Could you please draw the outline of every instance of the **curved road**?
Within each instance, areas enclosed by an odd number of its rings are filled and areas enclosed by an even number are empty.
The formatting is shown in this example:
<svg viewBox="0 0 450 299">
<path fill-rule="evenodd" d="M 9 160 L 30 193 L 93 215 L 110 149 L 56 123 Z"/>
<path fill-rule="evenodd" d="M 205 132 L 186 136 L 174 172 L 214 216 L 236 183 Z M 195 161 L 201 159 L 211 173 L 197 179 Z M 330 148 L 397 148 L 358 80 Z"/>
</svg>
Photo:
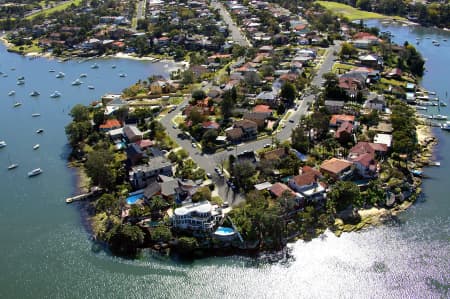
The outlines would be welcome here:
<svg viewBox="0 0 450 299">
<path fill-rule="evenodd" d="M 181 113 L 181 108 L 188 103 L 190 98 L 188 96 L 177 108 L 176 110 L 163 117 L 160 121 L 165 127 L 171 138 L 177 142 L 180 146 L 186 150 L 199 167 L 203 168 L 208 173 L 213 174 L 213 180 L 217 186 L 219 195 L 226 201 L 233 205 L 237 205 L 244 200 L 242 196 L 233 192 L 225 182 L 225 178 L 219 176 L 215 173 L 214 168 L 221 163 L 222 159 L 227 159 L 230 154 L 235 154 L 248 150 L 256 150 L 271 142 L 271 136 L 264 139 L 238 144 L 233 151 L 224 151 L 210 155 L 201 153 L 199 149 L 193 146 L 191 140 L 178 138 L 178 135 L 181 131 L 173 127 L 172 119 L 176 114 Z M 290 120 L 285 122 L 285 127 L 274 136 L 282 142 L 290 137 L 292 130 L 297 124 L 301 116 L 306 114 L 308 107 L 308 103 L 312 103 L 315 99 L 316 95 L 307 95 L 300 103 L 297 110 L 291 110 Z M 333 53 L 338 51 L 341 42 L 336 42 L 333 46 L 329 47 L 321 65 L 311 83 L 312 86 L 320 87 L 322 84 L 322 75 L 330 71 L 336 57 Z"/>
</svg>

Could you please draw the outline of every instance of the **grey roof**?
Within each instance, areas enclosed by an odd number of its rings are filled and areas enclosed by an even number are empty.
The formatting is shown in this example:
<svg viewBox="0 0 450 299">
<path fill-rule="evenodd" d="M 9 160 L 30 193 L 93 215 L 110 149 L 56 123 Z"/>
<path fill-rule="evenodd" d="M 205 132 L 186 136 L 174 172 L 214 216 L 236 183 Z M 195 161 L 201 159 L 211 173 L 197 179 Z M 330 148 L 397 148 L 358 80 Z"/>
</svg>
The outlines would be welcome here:
<svg viewBox="0 0 450 299">
<path fill-rule="evenodd" d="M 152 182 L 145 188 L 144 193 L 144 197 L 147 199 L 149 199 L 160 192 L 161 190 L 161 186 L 156 182 Z"/>
<path fill-rule="evenodd" d="M 171 179 L 173 180 L 161 182 L 160 184 L 161 190 L 161 194 L 164 196 L 168 196 L 172 195 L 176 193 L 176 188 L 178 188 L 178 181 L 174 179 Z"/>
<path fill-rule="evenodd" d="M 159 156 L 161 157 L 156 157 L 149 160 L 148 164 L 144 165 L 139 165 L 132 167 L 132 171 L 135 172 L 141 171 L 146 172 L 148 172 L 160 169 L 169 166 L 171 166 L 171 163 L 163 157 Z"/>
</svg>

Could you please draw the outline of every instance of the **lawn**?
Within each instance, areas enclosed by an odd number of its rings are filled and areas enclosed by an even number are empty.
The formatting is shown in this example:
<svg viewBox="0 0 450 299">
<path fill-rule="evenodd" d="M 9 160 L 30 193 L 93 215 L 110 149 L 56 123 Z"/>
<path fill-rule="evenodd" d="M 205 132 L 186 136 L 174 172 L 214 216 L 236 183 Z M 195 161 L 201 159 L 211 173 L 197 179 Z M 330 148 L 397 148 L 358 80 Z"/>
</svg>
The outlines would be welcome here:
<svg viewBox="0 0 450 299">
<path fill-rule="evenodd" d="M 31 45 L 27 45 L 15 46 L 10 47 L 10 50 L 17 52 L 24 53 L 22 54 L 31 53 L 40 53 L 42 52 L 42 48 L 39 47 L 37 43 L 37 40 L 33 40 Z"/>
<path fill-rule="evenodd" d="M 333 64 L 332 71 L 333 73 L 340 74 L 344 72 L 348 71 L 355 67 L 354 65 L 340 63 L 338 62 L 337 62 Z"/>
<path fill-rule="evenodd" d="M 31 20 L 39 16 L 43 16 L 45 17 L 55 12 L 61 11 L 67 9 L 71 5 L 73 4 L 77 6 L 81 4 L 82 0 L 69 0 L 56 5 L 53 7 L 46 9 L 44 9 L 36 13 L 30 15 L 26 17 L 27 20 Z"/>
<path fill-rule="evenodd" d="M 364 11 L 354 8 L 351 6 L 340 3 L 327 1 L 317 1 L 315 2 L 327 9 L 332 11 L 332 13 L 340 15 L 349 19 L 350 21 L 362 19 L 384 19 L 388 18 L 405 19 L 401 17 L 396 17 L 388 16 L 376 13 Z"/>
</svg>

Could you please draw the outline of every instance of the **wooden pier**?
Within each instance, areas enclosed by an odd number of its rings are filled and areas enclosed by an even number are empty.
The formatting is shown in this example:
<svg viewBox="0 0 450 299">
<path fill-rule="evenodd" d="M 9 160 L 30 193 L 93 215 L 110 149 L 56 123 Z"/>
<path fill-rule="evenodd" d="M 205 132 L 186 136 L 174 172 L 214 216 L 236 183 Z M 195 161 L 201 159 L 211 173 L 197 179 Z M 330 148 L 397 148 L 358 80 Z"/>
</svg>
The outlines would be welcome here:
<svg viewBox="0 0 450 299">
<path fill-rule="evenodd" d="M 81 194 L 71 197 L 66 198 L 65 201 L 68 204 L 76 201 L 80 201 L 85 200 L 91 198 L 91 197 L 99 194 L 104 191 L 102 190 L 104 189 L 97 187 L 92 187 L 90 191 L 90 192 L 85 193 Z"/>
</svg>

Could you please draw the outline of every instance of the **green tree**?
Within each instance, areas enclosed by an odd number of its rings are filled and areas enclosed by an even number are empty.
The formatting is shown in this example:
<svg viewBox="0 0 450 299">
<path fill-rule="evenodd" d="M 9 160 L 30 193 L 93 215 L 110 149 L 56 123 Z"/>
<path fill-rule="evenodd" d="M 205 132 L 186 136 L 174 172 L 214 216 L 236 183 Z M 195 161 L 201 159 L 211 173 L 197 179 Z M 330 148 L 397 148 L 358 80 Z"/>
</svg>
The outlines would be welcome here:
<svg viewBox="0 0 450 299">
<path fill-rule="evenodd" d="M 291 83 L 287 82 L 282 85 L 280 93 L 280 97 L 284 98 L 287 102 L 287 106 L 291 106 L 293 103 L 296 97 L 297 93 L 296 86 Z"/>
<path fill-rule="evenodd" d="M 122 255 L 128 255 L 133 256 L 137 254 L 139 247 L 143 245 L 144 239 L 144 232 L 137 226 L 129 224 L 120 224 L 113 227 L 107 234 L 107 241 L 110 245 L 112 252 Z"/>
<path fill-rule="evenodd" d="M 183 237 L 178 238 L 178 247 L 182 253 L 189 254 L 199 247 L 199 246 L 198 242 L 196 238 L 192 237 L 183 236 Z"/>
<path fill-rule="evenodd" d="M 94 202 L 94 206 L 97 214 L 98 213 L 103 212 L 107 212 L 108 214 L 109 215 L 114 214 L 118 214 L 119 210 L 119 200 L 111 194 L 103 194 L 101 197 Z"/>
<path fill-rule="evenodd" d="M 303 128 L 299 126 L 294 128 L 293 129 L 291 134 L 292 146 L 293 148 L 303 153 L 307 153 L 309 152 L 310 142 L 309 137 L 305 132 L 304 128 Z"/>
<path fill-rule="evenodd" d="M 103 149 L 99 149 L 91 152 L 87 155 L 87 159 L 85 163 L 85 167 L 87 175 L 89 176 L 94 184 L 99 186 L 108 190 L 112 190 L 114 188 L 116 179 L 116 171 L 113 167 L 114 158 L 113 153 L 108 150 Z"/>
<path fill-rule="evenodd" d="M 337 211 L 345 210 L 349 205 L 353 205 L 355 207 L 360 207 L 362 204 L 362 199 L 359 188 L 355 183 L 348 181 L 338 181 L 332 188 L 330 192 L 327 195 L 328 199 L 335 207 Z"/>
<path fill-rule="evenodd" d="M 152 240 L 156 242 L 167 242 L 171 240 L 172 239 L 172 235 L 171 231 L 167 226 L 163 225 L 158 225 L 158 226 L 152 229 L 151 228 L 150 235 Z"/>
<path fill-rule="evenodd" d="M 69 114 L 72 118 L 74 122 L 79 122 L 88 121 L 89 119 L 89 110 L 87 107 L 80 104 L 76 104 L 71 110 L 69 113 Z"/>
<path fill-rule="evenodd" d="M 205 91 L 200 89 L 197 89 L 192 92 L 192 96 L 193 100 L 197 101 L 202 100 L 206 97 L 206 95 Z"/>
<path fill-rule="evenodd" d="M 208 186 L 205 186 L 198 188 L 196 192 L 192 197 L 192 201 L 194 202 L 198 202 L 208 200 L 206 201 L 211 201 L 211 191 Z"/>
<path fill-rule="evenodd" d="M 357 50 L 351 43 L 345 42 L 343 44 L 342 42 L 341 49 L 339 54 L 341 58 L 342 59 L 344 59 L 346 57 L 351 57 L 357 54 L 358 51 Z"/>
</svg>

